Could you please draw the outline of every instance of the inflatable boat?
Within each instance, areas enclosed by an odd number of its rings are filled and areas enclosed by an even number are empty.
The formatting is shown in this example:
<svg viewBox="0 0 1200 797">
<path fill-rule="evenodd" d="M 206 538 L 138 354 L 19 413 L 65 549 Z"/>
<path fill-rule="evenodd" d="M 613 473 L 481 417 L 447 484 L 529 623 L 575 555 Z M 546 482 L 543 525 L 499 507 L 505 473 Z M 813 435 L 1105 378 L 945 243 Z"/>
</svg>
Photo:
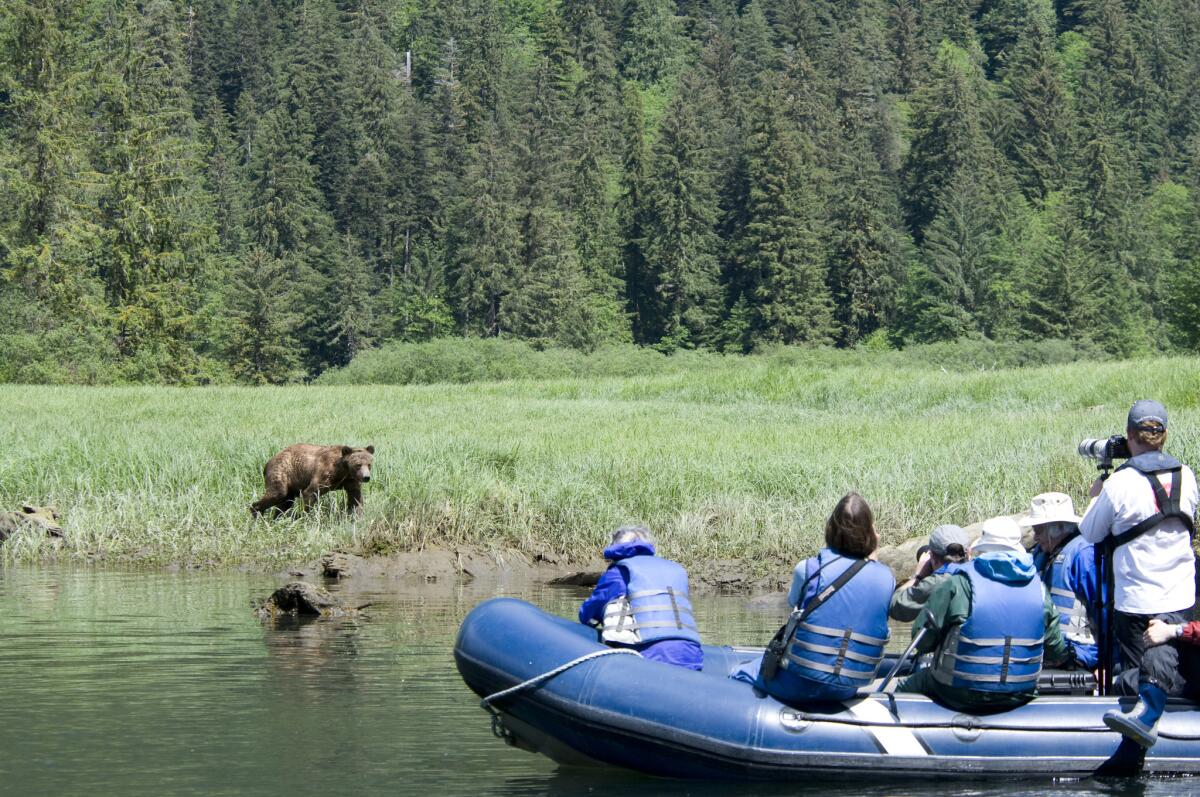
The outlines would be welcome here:
<svg viewBox="0 0 1200 797">
<path fill-rule="evenodd" d="M 1128 711 L 1134 699 L 1075 694 L 1091 676 L 1068 673 L 1043 673 L 1041 696 L 1024 706 L 1007 712 L 978 716 L 954 712 L 922 696 L 865 690 L 852 700 L 830 705 L 788 706 L 727 675 L 740 663 L 762 652 L 706 645 L 704 671 L 696 672 L 614 652 L 597 641 L 595 631 L 518 600 L 499 597 L 476 606 L 461 625 L 454 650 L 458 670 L 469 686 L 493 713 L 493 731 L 511 745 L 543 754 L 563 764 L 616 766 L 660 776 L 700 779 L 765 779 L 860 776 L 865 769 L 891 776 L 1090 776 L 1112 758 L 1122 738 L 1102 724 L 1103 713 L 1119 704 Z M 1159 726 L 1159 742 L 1145 755 L 1145 773 L 1200 774 L 1200 712 L 1193 703 L 1172 700 Z"/>
</svg>

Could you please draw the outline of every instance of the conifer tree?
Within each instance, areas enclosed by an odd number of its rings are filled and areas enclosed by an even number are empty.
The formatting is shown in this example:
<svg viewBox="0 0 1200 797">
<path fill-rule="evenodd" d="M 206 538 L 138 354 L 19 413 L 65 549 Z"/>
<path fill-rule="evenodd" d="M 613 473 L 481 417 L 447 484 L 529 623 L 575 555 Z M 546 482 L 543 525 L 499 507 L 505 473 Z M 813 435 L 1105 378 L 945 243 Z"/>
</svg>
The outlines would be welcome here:
<svg viewBox="0 0 1200 797">
<path fill-rule="evenodd" d="M 1026 22 L 1004 66 L 1002 89 L 1012 108 L 1011 138 L 1008 153 L 1016 168 L 1017 179 L 1027 197 L 1039 200 L 1062 187 L 1069 155 L 1067 151 L 1070 120 L 1066 93 L 1060 78 L 1055 45 L 1053 6 L 1048 0 L 1032 3 Z"/>
<path fill-rule="evenodd" d="M 210 98 L 199 132 L 200 143 L 205 153 L 205 174 L 208 191 L 212 199 L 215 229 L 220 250 L 227 254 L 236 254 L 245 241 L 246 188 L 244 174 L 237 144 L 233 137 L 228 116 L 218 97 L 214 96 Z"/>
<path fill-rule="evenodd" d="M 646 262 L 645 249 L 649 208 L 646 194 L 648 177 L 648 156 L 645 139 L 645 121 L 641 96 L 635 85 L 631 83 L 625 87 L 622 132 L 624 151 L 622 156 L 621 195 L 619 206 L 619 221 L 623 243 L 621 252 L 626 300 L 630 315 L 634 340 L 640 343 L 652 342 L 657 327 L 657 298 L 655 290 L 656 281 Z"/>
<path fill-rule="evenodd" d="M 921 38 L 916 0 L 892 0 L 889 12 L 888 43 L 896 66 L 893 80 L 890 85 L 893 91 L 902 94 L 908 94 L 915 90 L 920 76 L 925 68 L 926 52 Z"/>
<path fill-rule="evenodd" d="M 787 343 L 825 343 L 831 339 L 832 324 L 831 303 L 826 284 L 827 254 L 823 242 L 821 212 L 805 179 L 804 165 L 783 126 L 778 97 L 765 93 L 753 104 L 747 139 L 748 219 L 737 244 L 748 290 L 746 297 L 755 314 L 754 326 L 762 339 Z"/>
<path fill-rule="evenodd" d="M 682 89 L 665 111 L 653 151 L 654 169 L 648 183 L 647 201 L 649 212 L 645 230 L 645 253 L 648 269 L 654 276 L 657 309 L 654 327 L 658 339 L 668 346 L 702 344 L 715 333 L 719 290 L 717 252 L 719 241 L 714 231 L 717 213 L 716 193 L 711 181 L 710 158 L 703 148 L 704 138 L 695 109 L 691 103 L 699 92 L 698 77 L 691 73 L 684 75 Z"/>
<path fill-rule="evenodd" d="M 493 122 L 482 141 L 472 146 L 469 151 L 462 198 L 453 210 L 448 243 L 451 274 L 452 305 L 464 332 L 470 335 L 493 336 L 504 330 L 501 302 L 510 289 L 520 253 L 521 239 L 514 207 L 512 168 L 498 130 Z"/>
<path fill-rule="evenodd" d="M 758 91 L 764 79 L 769 80 L 768 72 L 775 64 L 775 53 L 772 45 L 770 31 L 759 0 L 753 0 L 743 7 L 737 21 L 735 42 L 736 68 L 740 76 L 743 90 L 754 92 Z"/>
<path fill-rule="evenodd" d="M 873 151 L 865 131 L 860 131 L 845 143 L 842 158 L 837 170 L 832 218 L 833 240 L 830 264 L 830 284 L 834 300 L 839 342 L 851 346 L 892 321 L 902 279 L 907 237 L 902 228 L 894 178 L 884 173 Z"/>
<path fill-rule="evenodd" d="M 118 347 L 136 373 L 176 382 L 191 380 L 198 366 L 194 341 L 197 299 L 194 289 L 203 276 L 212 241 L 211 220 L 199 177 L 200 160 L 188 92 L 189 76 L 179 38 L 177 13 L 169 0 L 154 0 L 139 8 L 129 1 L 115 5 L 103 45 L 107 55 L 104 79 L 97 87 L 97 149 L 92 157 L 102 176 L 96 221 L 101 231 L 97 259 L 109 302 L 116 312 Z"/>
<path fill-rule="evenodd" d="M 87 169 L 84 103 L 89 76 L 85 73 L 81 49 L 83 16 L 78 4 L 53 0 L 17 0 L 8 6 L 0 32 L 0 201 L 0 268 L 12 288 L 20 290 L 22 303 L 35 307 L 44 318 L 38 332 L 73 320 L 96 320 L 105 313 L 98 282 L 87 264 L 94 249 L 96 231 L 82 211 L 85 206 L 85 186 L 80 178 Z"/>
<path fill-rule="evenodd" d="M 251 384 L 282 384 L 300 377 L 298 346 L 293 335 L 295 320 L 290 311 L 288 270 L 282 261 L 272 256 L 262 247 L 254 246 L 249 249 L 233 273 L 230 288 L 230 327 L 228 333 L 228 354 L 234 374 L 241 381 Z"/>
<path fill-rule="evenodd" d="M 621 70 L 624 77 L 649 85 L 675 74 L 682 47 L 678 19 L 675 14 L 675 3 L 671 0 L 628 0 L 626 8 L 623 34 L 624 44 L 621 51 Z"/>
<path fill-rule="evenodd" d="M 995 233 L 986 197 L 982 196 L 980 184 L 965 170 L 960 170 L 943 192 L 938 213 L 926 232 L 919 265 L 910 277 L 910 332 L 917 341 L 951 340 L 972 332 L 982 332 L 979 316 L 990 298 L 990 281 L 995 243 Z"/>
<path fill-rule="evenodd" d="M 985 159 L 985 147 L 980 110 L 983 100 L 979 85 L 982 78 L 979 68 L 966 51 L 947 44 L 938 53 L 929 84 L 918 91 L 914 99 L 914 136 L 905 166 L 905 187 L 908 221 L 918 240 L 939 210 L 939 201 L 945 188 L 962 168 L 975 165 Z"/>
<path fill-rule="evenodd" d="M 340 242 L 338 263 L 331 276 L 329 296 L 330 304 L 330 324 L 328 328 L 330 364 L 334 366 L 346 365 L 375 339 L 372 296 L 372 272 L 360 255 L 360 244 L 347 233 Z"/>
<path fill-rule="evenodd" d="M 358 137 L 350 110 L 359 100 L 345 74 L 344 58 L 345 48 L 339 11 L 332 0 L 300 0 L 294 12 L 292 45 L 285 53 L 282 69 L 285 85 L 280 94 L 296 124 L 301 126 L 301 133 L 311 138 L 312 147 L 308 155 L 316 169 L 315 184 L 324 197 L 324 203 L 338 221 L 345 222 L 347 214 L 344 208 L 347 192 L 347 181 L 357 160 L 355 147 Z"/>
<path fill-rule="evenodd" d="M 507 305 L 508 329 L 518 335 L 546 342 L 591 347 L 600 339 L 595 310 L 599 296 L 589 295 L 588 285 L 576 246 L 577 230 L 567 211 L 570 179 L 566 157 L 567 97 L 566 64 L 546 56 L 535 74 L 530 101 L 524 115 L 517 170 L 524 177 L 520 186 L 520 252 Z M 602 289 L 601 274 L 594 274 L 597 289 Z M 605 269 L 604 263 L 592 263 L 596 268 Z"/>
</svg>

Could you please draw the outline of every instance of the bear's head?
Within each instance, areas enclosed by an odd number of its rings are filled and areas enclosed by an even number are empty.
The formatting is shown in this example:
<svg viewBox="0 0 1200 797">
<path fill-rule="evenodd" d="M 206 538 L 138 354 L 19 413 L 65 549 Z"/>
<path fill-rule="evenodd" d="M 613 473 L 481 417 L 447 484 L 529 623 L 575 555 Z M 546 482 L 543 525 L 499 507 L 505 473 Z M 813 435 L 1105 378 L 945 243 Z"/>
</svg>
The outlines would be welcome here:
<svg viewBox="0 0 1200 797">
<path fill-rule="evenodd" d="M 365 483 L 370 481 L 374 449 L 373 444 L 363 448 L 353 448 L 349 446 L 342 446 L 342 462 L 349 472 L 351 478 L 359 482 Z"/>
</svg>

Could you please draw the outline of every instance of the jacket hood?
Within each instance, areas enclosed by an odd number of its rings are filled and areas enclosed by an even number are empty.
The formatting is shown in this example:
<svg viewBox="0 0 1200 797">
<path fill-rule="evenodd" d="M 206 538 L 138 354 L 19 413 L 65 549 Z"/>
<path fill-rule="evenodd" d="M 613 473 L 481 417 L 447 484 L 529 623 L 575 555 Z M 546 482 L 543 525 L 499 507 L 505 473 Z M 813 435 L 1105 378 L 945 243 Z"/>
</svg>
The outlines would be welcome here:
<svg viewBox="0 0 1200 797">
<path fill-rule="evenodd" d="M 1032 556 L 1027 553 L 1020 553 L 1005 551 L 993 551 L 981 555 L 973 560 L 976 568 L 979 573 L 992 580 L 999 582 L 1018 584 L 1026 584 L 1038 574 Z"/>
<path fill-rule="evenodd" d="M 606 560 L 615 561 L 638 555 L 654 555 L 656 551 L 653 543 L 642 540 L 615 544 L 604 549 L 603 556 Z"/>
</svg>

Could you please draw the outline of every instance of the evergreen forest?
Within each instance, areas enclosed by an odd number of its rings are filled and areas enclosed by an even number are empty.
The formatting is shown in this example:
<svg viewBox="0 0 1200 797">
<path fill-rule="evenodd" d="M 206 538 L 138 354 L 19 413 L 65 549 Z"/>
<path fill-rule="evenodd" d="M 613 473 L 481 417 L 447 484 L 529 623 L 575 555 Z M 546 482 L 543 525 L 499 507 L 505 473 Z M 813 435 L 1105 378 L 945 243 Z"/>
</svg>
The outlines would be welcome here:
<svg viewBox="0 0 1200 797">
<path fill-rule="evenodd" d="M 0 381 L 276 384 L 310 379 L 382 344 L 450 337 L 503 338 L 588 352 L 617 344 L 746 353 L 770 345 L 888 347 L 951 340 L 1068 341 L 1116 356 L 1200 347 L 1200 5 L 1193 0 L 88 0 L 4 0 L 0 19 Z"/>
</svg>

